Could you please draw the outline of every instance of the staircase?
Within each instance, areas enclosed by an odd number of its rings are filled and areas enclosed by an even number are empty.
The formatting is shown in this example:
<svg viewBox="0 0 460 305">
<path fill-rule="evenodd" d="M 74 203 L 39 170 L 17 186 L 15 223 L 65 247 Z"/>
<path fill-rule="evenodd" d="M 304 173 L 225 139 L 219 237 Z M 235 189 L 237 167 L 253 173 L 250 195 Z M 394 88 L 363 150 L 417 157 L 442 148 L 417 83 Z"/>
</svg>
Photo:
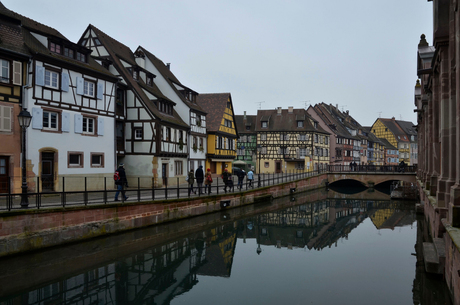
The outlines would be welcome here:
<svg viewBox="0 0 460 305">
<path fill-rule="evenodd" d="M 444 240 L 441 238 L 434 238 L 432 243 L 426 242 L 423 243 L 423 254 L 425 267 L 425 271 L 429 273 L 444 274 L 445 262 L 446 259 L 445 244 Z"/>
</svg>

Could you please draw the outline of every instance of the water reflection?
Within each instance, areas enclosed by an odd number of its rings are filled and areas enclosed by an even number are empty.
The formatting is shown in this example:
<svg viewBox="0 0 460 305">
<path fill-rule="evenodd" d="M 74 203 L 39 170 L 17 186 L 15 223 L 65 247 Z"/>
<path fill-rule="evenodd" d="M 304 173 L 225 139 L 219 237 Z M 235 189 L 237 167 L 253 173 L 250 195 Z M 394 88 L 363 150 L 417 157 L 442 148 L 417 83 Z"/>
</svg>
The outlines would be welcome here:
<svg viewBox="0 0 460 305">
<path fill-rule="evenodd" d="M 170 233 L 176 230 L 165 226 L 163 230 L 157 228 L 87 243 L 88 252 L 78 253 L 76 245 L 73 251 L 62 253 L 44 252 L 41 257 L 47 264 L 33 256 L 21 259 L 0 261 L 0 268 L 5 267 L 7 273 L 0 277 L 0 287 L 8 287 L 9 291 L 2 290 L 0 304 L 170 304 L 173 299 L 184 296 L 199 284 L 200 276 L 223 278 L 231 278 L 236 248 L 238 239 L 244 244 L 254 244 L 252 255 L 263 255 L 262 248 L 321 250 L 339 246 L 339 240 L 348 238 L 352 232 L 366 219 L 370 220 L 376 230 L 413 226 L 416 216 L 412 204 L 383 200 L 325 199 L 310 203 L 298 204 L 302 197 L 291 197 L 282 202 L 260 207 L 247 207 L 244 213 L 233 210 L 218 219 L 203 218 L 198 231 L 175 237 Z M 46 272 L 38 267 L 48 264 L 52 266 L 50 256 L 68 255 L 63 259 L 71 263 L 78 263 L 85 270 L 59 273 L 59 278 L 46 278 Z M 15 290 L 26 276 L 31 278 L 28 288 Z M 414 300 L 420 301 L 420 279 L 414 291 Z M 17 271 L 13 266 L 22 264 L 26 261 L 28 265 L 21 271 Z M 110 240 L 117 238 L 121 241 L 112 245 Z M 418 274 L 424 271 L 417 269 Z M 253 215 L 249 217 L 237 215 Z M 250 287 L 254 283 L 247 283 Z"/>
</svg>

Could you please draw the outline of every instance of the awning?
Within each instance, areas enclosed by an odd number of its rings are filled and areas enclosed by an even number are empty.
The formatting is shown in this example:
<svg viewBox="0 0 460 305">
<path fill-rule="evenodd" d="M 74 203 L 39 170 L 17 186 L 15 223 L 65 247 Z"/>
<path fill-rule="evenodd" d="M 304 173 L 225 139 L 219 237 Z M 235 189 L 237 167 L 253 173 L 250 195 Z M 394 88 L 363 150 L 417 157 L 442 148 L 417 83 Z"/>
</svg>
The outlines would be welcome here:
<svg viewBox="0 0 460 305">
<path fill-rule="evenodd" d="M 241 160 L 236 160 L 238 161 L 234 161 L 233 164 L 240 165 L 246 165 L 247 163 Z"/>
</svg>

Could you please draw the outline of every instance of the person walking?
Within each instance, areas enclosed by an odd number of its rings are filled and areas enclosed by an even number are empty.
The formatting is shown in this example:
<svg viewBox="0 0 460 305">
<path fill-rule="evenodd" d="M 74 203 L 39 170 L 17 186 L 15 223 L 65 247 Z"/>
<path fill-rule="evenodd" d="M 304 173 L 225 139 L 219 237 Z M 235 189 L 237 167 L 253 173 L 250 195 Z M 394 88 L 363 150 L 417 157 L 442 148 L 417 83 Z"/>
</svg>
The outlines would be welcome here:
<svg viewBox="0 0 460 305">
<path fill-rule="evenodd" d="M 237 173 L 238 181 L 237 188 L 239 188 L 241 190 L 243 186 L 243 182 L 244 178 L 246 175 L 245 171 L 243 170 L 239 170 Z"/>
<path fill-rule="evenodd" d="M 196 171 L 195 173 L 195 177 L 197 184 L 198 192 L 200 196 L 202 194 L 202 190 L 204 178 L 204 174 L 203 167 L 201 164 Z"/>
<path fill-rule="evenodd" d="M 113 201 L 119 201 L 118 197 L 121 191 L 121 193 L 125 201 L 129 198 L 125 194 L 125 192 L 124 187 L 128 187 L 128 184 L 124 167 L 124 163 L 120 163 L 119 166 L 116 171 L 114 176 L 116 187 L 117 185 L 117 190 L 115 194 L 115 200 Z"/>
<path fill-rule="evenodd" d="M 221 177 L 223 179 L 224 185 L 224 192 L 227 192 L 227 188 L 229 181 L 230 173 L 229 175 L 228 170 L 229 169 L 225 168 L 223 173 Z"/>
<path fill-rule="evenodd" d="M 206 194 L 206 189 L 208 189 L 207 193 L 209 194 L 213 193 L 211 191 L 211 186 L 213 181 L 212 178 L 211 170 L 208 168 L 205 175 L 205 182 L 204 180 L 205 188 L 205 192 Z"/>
<path fill-rule="evenodd" d="M 194 172 L 193 169 L 191 169 L 188 175 L 187 180 L 189 185 L 188 194 L 189 197 L 192 192 L 195 194 L 196 194 L 196 191 L 193 190 L 193 186 L 195 178 L 194 176 Z"/>
<path fill-rule="evenodd" d="M 252 170 L 251 168 L 247 174 L 247 179 L 249 182 L 249 186 L 247 187 L 252 187 L 253 189 L 253 187 L 252 183 L 254 178 L 254 174 Z"/>
</svg>

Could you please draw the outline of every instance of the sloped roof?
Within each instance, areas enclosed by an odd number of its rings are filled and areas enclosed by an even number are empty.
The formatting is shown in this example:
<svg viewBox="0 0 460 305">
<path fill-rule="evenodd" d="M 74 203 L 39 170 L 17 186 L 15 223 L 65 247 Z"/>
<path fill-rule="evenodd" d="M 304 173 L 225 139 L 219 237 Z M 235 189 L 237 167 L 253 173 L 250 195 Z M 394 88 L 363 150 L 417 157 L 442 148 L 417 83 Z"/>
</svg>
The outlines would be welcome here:
<svg viewBox="0 0 460 305">
<path fill-rule="evenodd" d="M 244 115 L 235 115 L 236 125 L 238 129 L 240 134 L 245 134 L 256 133 L 255 129 L 257 124 L 256 122 L 257 116 L 255 115 L 246 115 L 246 122 L 244 119 Z M 247 127 L 249 127 L 249 130 L 247 130 Z"/>
<path fill-rule="evenodd" d="M 235 112 L 231 98 L 231 93 L 207 93 L 203 94 L 199 94 L 197 98 L 197 102 L 207 113 L 207 131 L 217 132 L 219 130 L 225 111 L 227 107 L 227 102 L 231 102 L 232 106 L 233 118 L 234 122 L 236 121 L 235 116 Z M 238 134 L 238 129 L 235 123 L 236 134 Z"/>
<path fill-rule="evenodd" d="M 393 134 L 396 138 L 397 141 L 407 142 L 409 140 L 406 134 L 396 122 L 396 120 L 394 118 L 390 119 L 379 118 L 378 120 L 380 120 Z"/>
<path fill-rule="evenodd" d="M 180 86 L 188 89 L 193 92 L 198 94 L 198 93 L 180 83 L 180 82 L 167 66 L 165 65 L 163 61 L 158 58 L 150 52 L 141 46 L 139 46 L 138 49 L 141 49 L 147 57 L 157 69 L 166 80 L 170 86 L 176 93 L 184 103 L 190 108 L 204 113 L 204 111 L 200 105 L 191 102 L 182 95 L 176 88 L 173 83 L 180 85 Z"/>
<path fill-rule="evenodd" d="M 110 55 L 114 65 L 119 73 L 136 94 L 143 101 L 145 106 L 152 112 L 154 116 L 162 121 L 188 128 L 189 127 L 174 110 L 172 116 L 161 112 L 158 109 L 145 93 L 144 89 L 159 99 L 167 101 L 176 104 L 165 96 L 154 83 L 150 86 L 145 84 L 142 79 L 134 80 L 130 72 L 125 68 L 120 59 L 124 60 L 134 66 L 137 66 L 134 55 L 129 48 L 111 37 L 90 24 L 87 28 L 94 31 L 100 41 L 105 47 Z"/>
<path fill-rule="evenodd" d="M 323 103 L 319 103 L 321 104 L 316 104 L 313 108 L 315 111 L 328 126 L 331 126 L 332 131 L 337 135 L 344 138 L 354 139 L 356 137 L 350 134 L 346 127 L 345 120 L 345 115 L 340 112 L 336 107 Z M 357 129 L 360 125 L 354 128 Z"/>
<path fill-rule="evenodd" d="M 21 54 L 25 56 L 30 56 L 30 53 L 28 49 L 25 45 L 24 36 L 23 30 L 19 23 L 12 22 L 7 22 L 4 19 L 0 24 L 0 49 L 10 51 Z"/>
<path fill-rule="evenodd" d="M 378 139 L 382 142 L 386 149 L 397 150 L 397 148 L 392 145 L 387 139 L 383 138 L 380 138 Z"/>
<path fill-rule="evenodd" d="M 396 122 L 406 134 L 410 136 L 413 135 L 417 135 L 417 131 L 416 131 L 413 123 L 409 121 L 406 121 L 396 120 Z"/>
<path fill-rule="evenodd" d="M 272 131 L 307 132 L 314 132 L 326 134 L 330 133 L 326 131 L 319 125 L 315 128 L 311 121 L 315 121 L 307 112 L 305 109 L 301 108 L 302 109 L 292 109 L 292 113 L 287 109 L 281 109 L 281 114 L 278 114 L 278 109 L 270 110 L 258 110 L 256 122 L 256 126 L 255 130 L 258 132 Z M 297 127 L 298 118 L 306 118 L 302 121 L 304 122 L 303 127 Z M 261 126 L 261 121 L 268 121 L 268 128 L 262 128 Z"/>
</svg>

